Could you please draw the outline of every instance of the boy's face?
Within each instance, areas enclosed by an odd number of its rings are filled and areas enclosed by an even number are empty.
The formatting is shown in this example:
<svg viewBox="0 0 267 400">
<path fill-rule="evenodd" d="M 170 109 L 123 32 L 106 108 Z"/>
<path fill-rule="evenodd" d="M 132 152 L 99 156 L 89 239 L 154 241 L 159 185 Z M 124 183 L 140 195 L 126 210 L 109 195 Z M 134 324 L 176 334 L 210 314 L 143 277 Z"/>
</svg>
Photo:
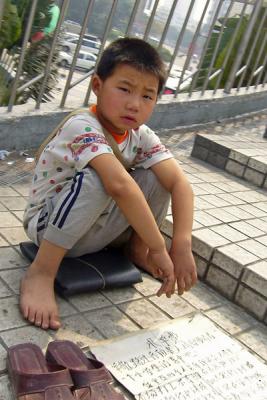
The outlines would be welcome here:
<svg viewBox="0 0 267 400">
<path fill-rule="evenodd" d="M 120 64 L 115 69 L 112 75 L 103 81 L 95 74 L 92 79 L 92 88 L 97 97 L 97 114 L 101 124 L 107 129 L 119 134 L 123 134 L 125 130 L 137 128 L 149 119 L 156 103 L 159 83 L 158 78 L 153 74 L 146 72 L 142 72 L 133 67 L 126 64 Z"/>
</svg>

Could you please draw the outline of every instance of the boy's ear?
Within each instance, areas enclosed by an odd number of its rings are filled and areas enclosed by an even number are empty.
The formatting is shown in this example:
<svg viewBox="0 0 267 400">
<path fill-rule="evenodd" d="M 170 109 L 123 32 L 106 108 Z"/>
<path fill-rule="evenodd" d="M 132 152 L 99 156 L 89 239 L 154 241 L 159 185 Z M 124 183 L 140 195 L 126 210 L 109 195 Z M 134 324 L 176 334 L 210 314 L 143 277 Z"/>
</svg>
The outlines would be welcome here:
<svg viewBox="0 0 267 400">
<path fill-rule="evenodd" d="M 94 74 L 92 78 L 92 89 L 95 95 L 98 96 L 100 90 L 102 86 L 102 81 L 98 75 L 96 74 Z"/>
</svg>

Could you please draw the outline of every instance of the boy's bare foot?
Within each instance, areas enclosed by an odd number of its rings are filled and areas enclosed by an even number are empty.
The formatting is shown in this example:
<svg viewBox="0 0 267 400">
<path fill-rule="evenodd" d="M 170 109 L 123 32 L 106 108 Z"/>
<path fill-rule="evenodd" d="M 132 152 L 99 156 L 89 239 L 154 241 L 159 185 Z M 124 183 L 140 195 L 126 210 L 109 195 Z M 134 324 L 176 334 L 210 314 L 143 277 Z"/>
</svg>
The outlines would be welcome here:
<svg viewBox="0 0 267 400">
<path fill-rule="evenodd" d="M 41 271 L 38 268 L 35 263 L 32 263 L 21 282 L 20 293 L 20 305 L 21 311 L 25 319 L 26 319 L 33 324 L 44 329 L 59 329 L 60 325 L 61 325 L 59 320 L 58 309 L 55 298 L 54 289 L 54 279 Z"/>
</svg>

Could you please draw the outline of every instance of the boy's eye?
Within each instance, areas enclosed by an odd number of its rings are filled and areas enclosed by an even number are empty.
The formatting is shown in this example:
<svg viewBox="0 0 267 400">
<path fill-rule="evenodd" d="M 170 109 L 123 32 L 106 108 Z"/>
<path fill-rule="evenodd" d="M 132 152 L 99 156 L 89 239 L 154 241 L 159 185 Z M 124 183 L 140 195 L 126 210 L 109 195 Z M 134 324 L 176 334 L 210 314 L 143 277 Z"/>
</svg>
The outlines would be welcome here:
<svg viewBox="0 0 267 400">
<path fill-rule="evenodd" d="M 119 89 L 125 92 L 128 92 L 130 90 L 127 88 L 123 87 L 119 87 Z"/>
<path fill-rule="evenodd" d="M 142 96 L 146 99 L 150 100 L 154 100 L 153 99 L 152 97 L 148 95 L 147 95 Z"/>
</svg>

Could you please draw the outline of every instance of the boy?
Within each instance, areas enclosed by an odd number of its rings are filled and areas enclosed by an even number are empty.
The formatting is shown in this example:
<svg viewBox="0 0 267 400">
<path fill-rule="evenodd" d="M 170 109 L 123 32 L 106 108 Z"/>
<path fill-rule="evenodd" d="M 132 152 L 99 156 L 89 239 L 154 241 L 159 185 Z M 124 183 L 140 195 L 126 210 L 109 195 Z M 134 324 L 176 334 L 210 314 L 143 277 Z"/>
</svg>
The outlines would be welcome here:
<svg viewBox="0 0 267 400">
<path fill-rule="evenodd" d="M 150 117 L 166 78 L 163 63 L 155 49 L 141 39 L 125 38 L 112 43 L 104 52 L 92 80 L 92 88 L 97 98 L 97 104 L 86 111 L 69 119 L 56 134 L 49 137 L 44 146 L 37 164 L 30 194 L 29 203 L 24 215 L 24 225 L 29 237 L 40 247 L 37 255 L 21 282 L 21 309 L 24 317 L 34 324 L 43 328 L 59 329 L 60 324 L 53 286 L 55 277 L 62 258 L 66 255 L 75 256 L 100 250 L 125 233 L 129 240 L 127 244 L 129 259 L 163 281 L 157 295 L 166 294 L 169 298 L 174 292 L 177 283 L 179 295 L 194 285 L 197 279 L 196 268 L 191 250 L 191 240 L 193 197 L 191 188 L 179 166 L 154 133 L 144 124 Z M 167 252 L 164 240 L 158 228 L 167 212 L 171 195 L 174 224 L 171 250 Z M 115 156 L 103 130 L 108 131 L 116 141 L 122 155 L 136 170 L 127 171 Z"/>
</svg>

